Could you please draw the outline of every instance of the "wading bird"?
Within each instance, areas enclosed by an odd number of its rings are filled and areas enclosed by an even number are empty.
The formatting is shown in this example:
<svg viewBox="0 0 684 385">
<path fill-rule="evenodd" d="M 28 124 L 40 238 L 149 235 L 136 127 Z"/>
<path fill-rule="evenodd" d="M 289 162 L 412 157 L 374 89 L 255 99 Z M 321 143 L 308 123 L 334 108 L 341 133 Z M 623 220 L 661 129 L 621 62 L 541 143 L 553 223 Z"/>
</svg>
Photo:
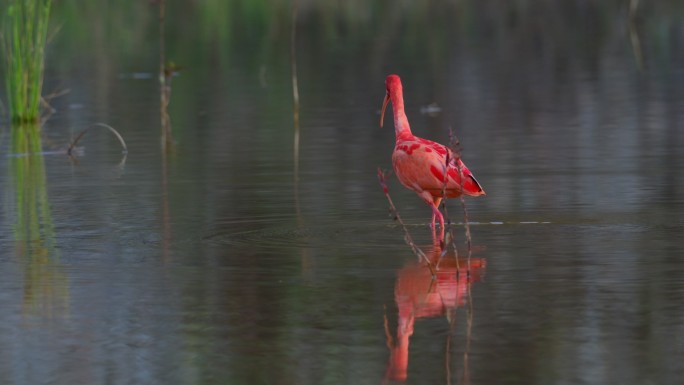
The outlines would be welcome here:
<svg viewBox="0 0 684 385">
<path fill-rule="evenodd" d="M 392 74 L 386 77 L 386 95 L 383 102 L 381 113 L 380 126 L 383 127 L 384 115 L 388 103 L 392 101 L 396 139 L 396 143 L 392 156 L 393 169 L 399 180 L 406 188 L 412 190 L 432 208 L 432 228 L 435 229 L 435 218 L 438 218 L 443 234 L 444 230 L 444 219 L 439 209 L 439 205 L 444 196 L 451 198 L 457 197 L 463 194 L 474 196 L 485 195 L 485 192 L 469 170 L 457 155 L 448 147 L 435 142 L 414 136 L 411 131 L 404 109 L 403 93 L 401 81 L 398 75 Z"/>
</svg>

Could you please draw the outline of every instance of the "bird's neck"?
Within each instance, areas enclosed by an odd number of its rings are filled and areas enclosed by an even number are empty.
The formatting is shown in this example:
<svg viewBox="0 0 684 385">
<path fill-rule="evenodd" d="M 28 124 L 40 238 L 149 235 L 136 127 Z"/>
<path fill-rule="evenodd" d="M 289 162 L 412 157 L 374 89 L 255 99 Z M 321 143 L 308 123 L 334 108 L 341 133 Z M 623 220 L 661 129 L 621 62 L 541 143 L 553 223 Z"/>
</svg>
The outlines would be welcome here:
<svg viewBox="0 0 684 385">
<path fill-rule="evenodd" d="M 409 123 L 404 109 L 403 94 L 402 96 L 401 90 L 399 90 L 391 95 L 391 99 L 393 108 L 395 131 L 396 137 L 397 139 L 412 136 Z"/>
</svg>

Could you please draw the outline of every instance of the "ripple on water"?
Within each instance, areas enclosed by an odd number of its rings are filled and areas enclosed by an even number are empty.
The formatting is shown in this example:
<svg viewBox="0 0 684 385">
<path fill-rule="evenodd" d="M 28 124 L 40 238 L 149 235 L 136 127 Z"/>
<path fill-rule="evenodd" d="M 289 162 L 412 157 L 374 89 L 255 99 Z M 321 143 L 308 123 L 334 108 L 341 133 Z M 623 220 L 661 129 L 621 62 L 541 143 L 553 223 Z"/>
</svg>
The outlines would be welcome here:
<svg viewBox="0 0 684 385">
<path fill-rule="evenodd" d="M 336 248 L 367 248 L 374 249 L 385 248 L 389 245 L 404 245 L 404 232 L 398 222 L 380 221 L 345 221 L 312 225 L 283 224 L 246 230 L 242 228 L 222 229 L 212 233 L 208 233 L 202 238 L 204 242 L 222 245 L 243 246 L 277 249 L 283 248 L 328 247 L 332 245 Z M 417 243 L 429 243 L 431 234 L 427 223 L 407 224 L 407 229 Z M 510 222 L 497 221 L 489 222 L 470 222 L 470 226 L 513 225 L 546 225 L 552 222 L 540 221 Z M 461 231 L 463 223 L 453 223 L 454 231 Z"/>
<path fill-rule="evenodd" d="M 256 246 L 264 248 L 288 248 L 321 247 L 333 245 L 337 248 L 384 248 L 393 243 L 403 244 L 403 234 L 400 225 L 385 221 L 368 221 L 350 222 L 346 221 L 342 223 L 335 223 L 319 225 L 285 225 L 242 231 L 221 231 L 207 235 L 202 239 L 206 242 L 223 245 L 244 246 Z M 428 228 L 423 224 L 409 226 L 410 231 L 417 234 L 428 233 Z"/>
</svg>

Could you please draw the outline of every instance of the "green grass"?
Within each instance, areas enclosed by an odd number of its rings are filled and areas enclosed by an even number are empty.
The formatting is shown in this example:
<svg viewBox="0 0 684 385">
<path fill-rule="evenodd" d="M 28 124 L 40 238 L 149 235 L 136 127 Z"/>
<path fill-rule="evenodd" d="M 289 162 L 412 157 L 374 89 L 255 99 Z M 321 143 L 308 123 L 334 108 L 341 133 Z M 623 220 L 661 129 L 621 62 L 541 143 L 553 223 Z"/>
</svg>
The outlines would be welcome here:
<svg viewBox="0 0 684 385">
<path fill-rule="evenodd" d="M 41 94 L 42 88 L 45 50 L 51 4 L 52 0 L 5 0 L 7 5 L 2 32 L 2 42 L 6 60 L 5 71 L 9 112 L 13 123 L 21 123 L 38 122 L 40 118 Z"/>
<path fill-rule="evenodd" d="M 14 213 L 14 226 L 15 252 L 22 263 L 24 280 L 23 309 L 26 314 L 49 316 L 68 311 L 68 288 L 65 277 L 59 268 L 57 253 L 55 249 L 55 237 L 47 191 L 47 181 L 41 141 L 41 108 L 45 50 L 48 36 L 48 25 L 52 0 L 3 0 L 0 12 L 2 25 L 0 31 L 4 60 L 4 71 L 11 127 L 9 170 L 8 196 L 15 199 L 8 205 Z"/>
</svg>

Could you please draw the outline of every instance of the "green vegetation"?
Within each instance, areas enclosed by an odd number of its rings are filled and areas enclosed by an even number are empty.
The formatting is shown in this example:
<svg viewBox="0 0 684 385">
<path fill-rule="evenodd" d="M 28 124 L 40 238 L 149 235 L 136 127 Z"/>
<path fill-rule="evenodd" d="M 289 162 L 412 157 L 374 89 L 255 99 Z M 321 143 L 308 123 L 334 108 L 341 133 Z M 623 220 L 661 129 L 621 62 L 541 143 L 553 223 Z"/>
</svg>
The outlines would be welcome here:
<svg viewBox="0 0 684 385">
<path fill-rule="evenodd" d="M 9 0 L 3 25 L 2 41 L 6 59 L 5 75 L 10 115 L 13 123 L 19 123 L 38 122 L 40 118 L 41 94 L 43 79 L 44 60 L 51 0 Z"/>
<path fill-rule="evenodd" d="M 24 278 L 23 312 L 27 315 L 53 316 L 65 312 L 68 295 L 65 277 L 56 261 L 55 236 L 47 191 L 47 180 L 41 142 L 41 109 L 45 51 L 48 38 L 48 27 L 52 0 L 8 0 L 0 10 L 2 17 L 1 39 L 4 56 L 4 79 L 11 123 L 10 157 L 8 164 L 9 183 L 7 196 L 11 197 L 8 206 L 15 218 L 13 231 L 16 255 L 21 262 Z"/>
</svg>

